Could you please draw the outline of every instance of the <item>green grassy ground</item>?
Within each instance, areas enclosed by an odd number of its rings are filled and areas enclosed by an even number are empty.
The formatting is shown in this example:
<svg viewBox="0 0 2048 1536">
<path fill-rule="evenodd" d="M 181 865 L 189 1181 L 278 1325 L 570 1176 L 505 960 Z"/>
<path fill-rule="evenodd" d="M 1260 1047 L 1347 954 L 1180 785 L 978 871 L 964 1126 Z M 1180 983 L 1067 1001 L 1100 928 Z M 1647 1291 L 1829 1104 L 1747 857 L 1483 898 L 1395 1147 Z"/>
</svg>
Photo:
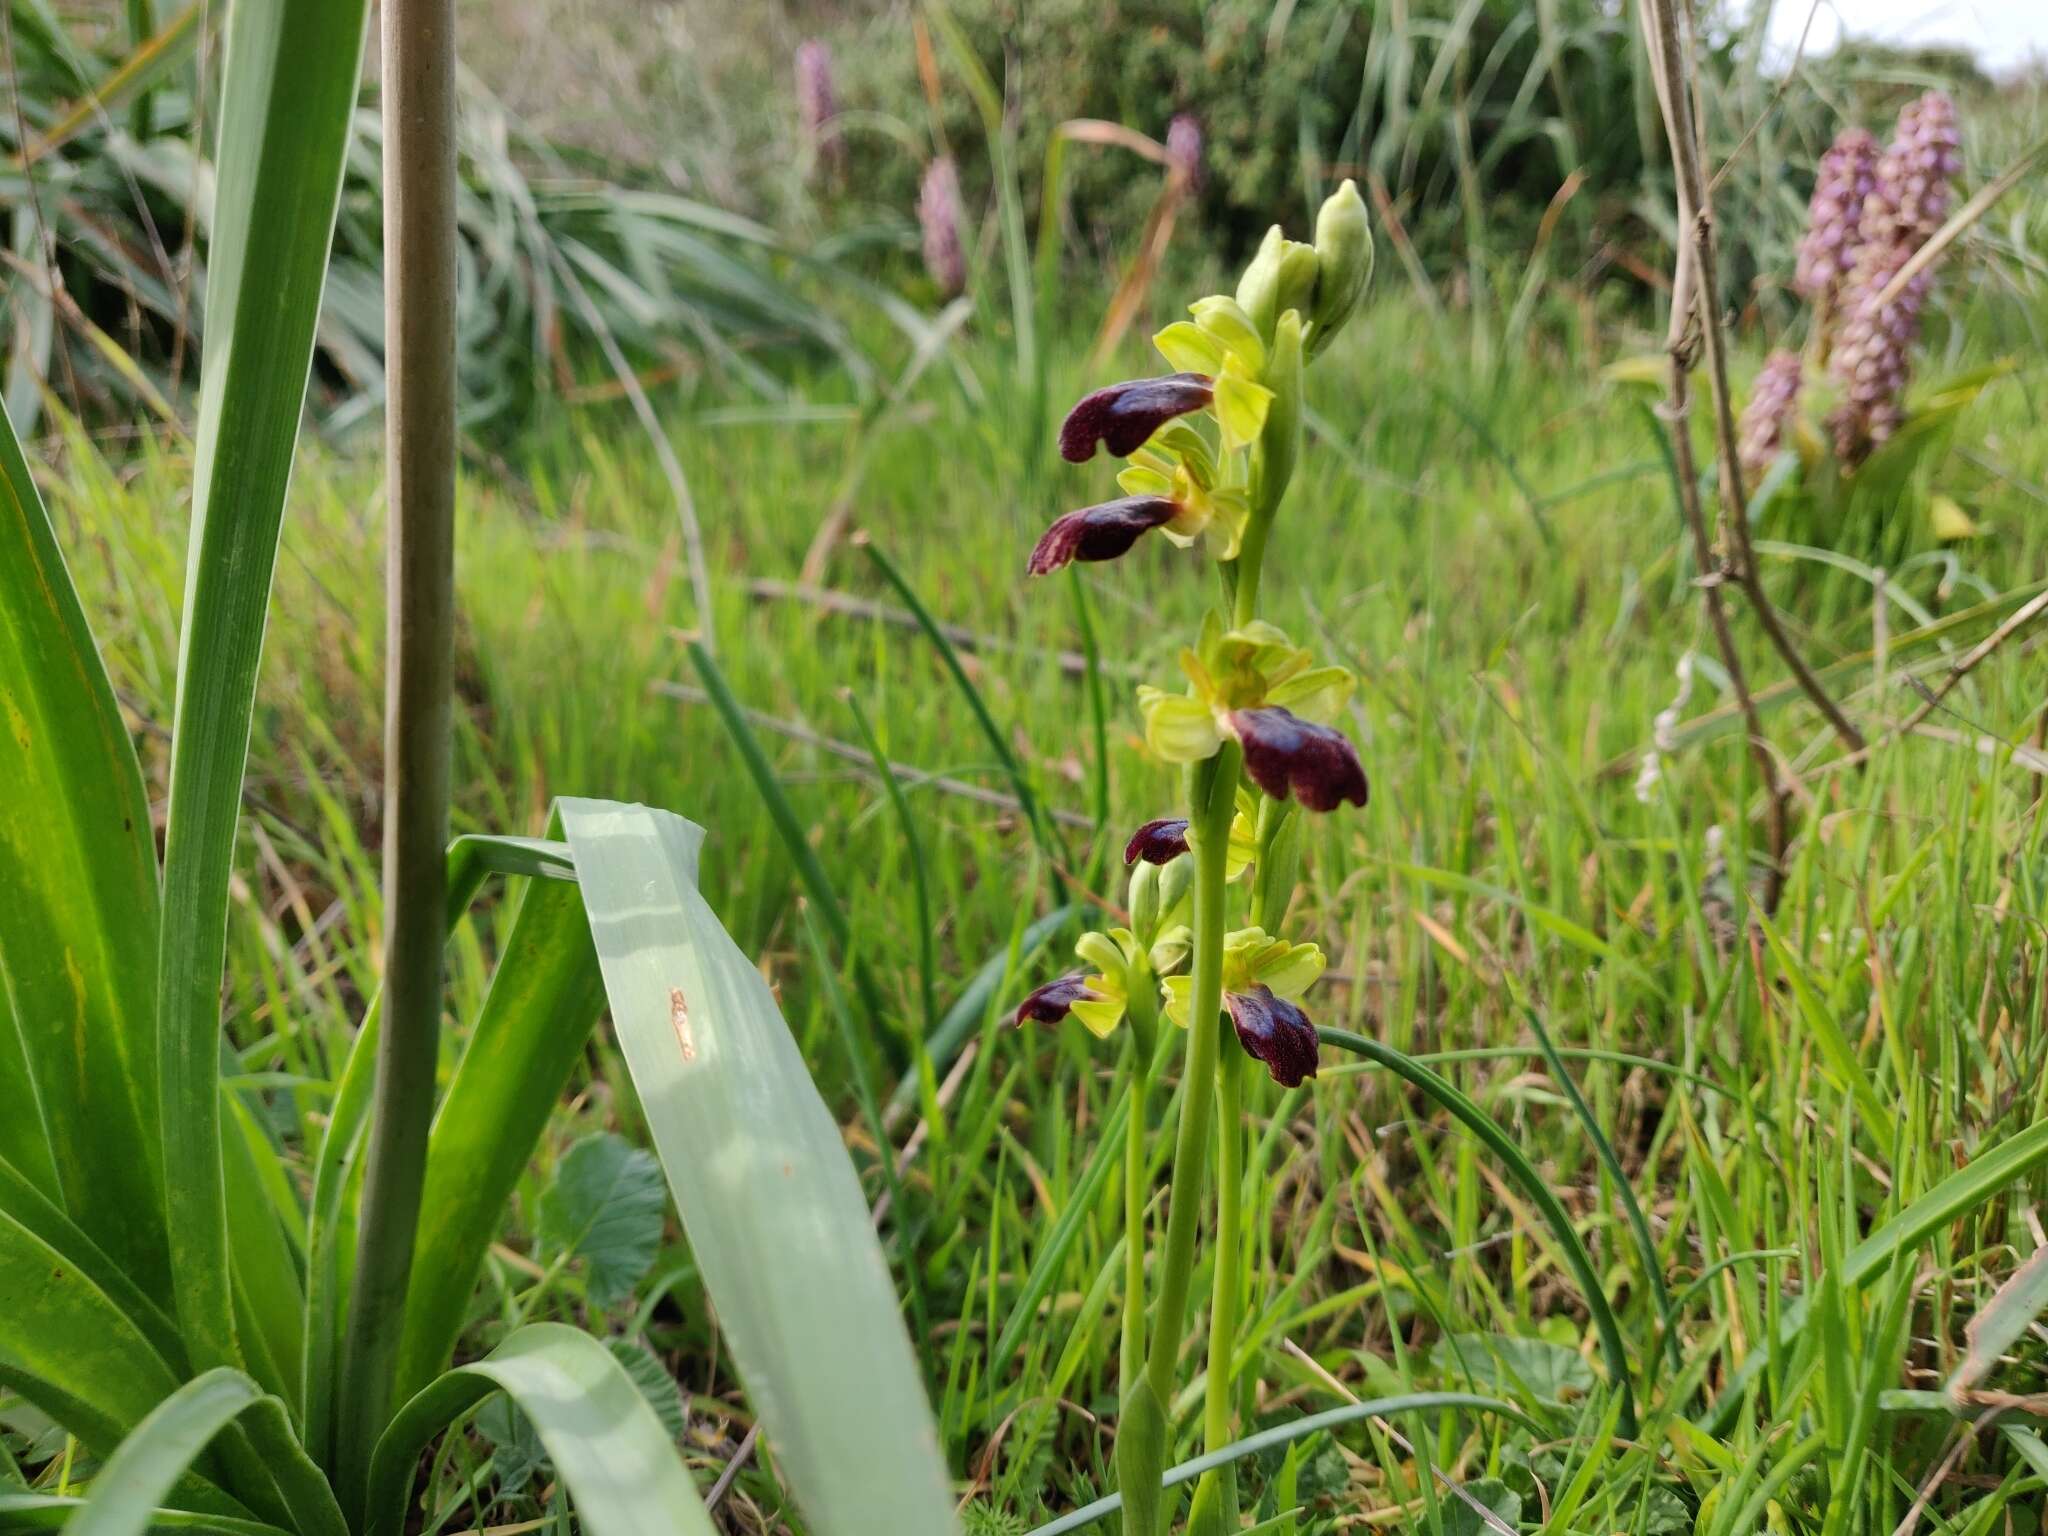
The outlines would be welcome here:
<svg viewBox="0 0 2048 1536">
<path fill-rule="evenodd" d="M 1770 926 L 1745 924 L 1740 884 L 1755 797 L 1680 550 L 1673 492 L 1642 398 L 1593 374 L 1623 343 L 1484 352 L 1385 305 L 1314 372 L 1319 429 L 1267 563 L 1273 616 L 1361 677 L 1354 730 L 1374 785 L 1371 807 L 1319 820 L 1291 923 L 1333 957 L 1317 1017 L 1436 1058 L 1531 1153 L 1586 1235 L 1651 1390 L 1633 1443 L 1589 1407 L 1601 1362 L 1581 1300 L 1546 1230 L 1476 1142 L 1398 1084 L 1329 1059 L 1313 1090 L 1254 1092 L 1247 1425 L 1411 1387 L 1471 1384 L 1522 1403 L 1535 1428 L 1481 1419 L 1348 1427 L 1303 1469 L 1339 1529 L 1480 1529 L 1426 1468 L 1468 1484 L 1525 1530 L 1891 1531 L 1930 1483 L 1921 1530 L 2036 1530 L 2048 1457 L 2023 1408 L 1974 1433 L 1939 1401 L 1975 1313 L 2043 1239 L 2041 1167 L 1962 1210 L 1914 1202 L 2048 1111 L 2041 757 L 2017 748 L 2038 727 L 2048 670 L 2031 631 L 2013 637 L 1911 738 L 1844 772 L 1815 716 L 1780 688 L 1768 695 L 1773 743 L 1802 776 L 1783 902 Z M 933 908 L 938 1008 L 1135 822 L 1169 809 L 1172 777 L 1141 755 L 1131 684 L 1165 676 L 1208 591 L 1163 545 L 1078 577 L 1104 653 L 1111 815 L 1094 838 L 1094 741 L 1069 581 L 1026 582 L 1023 556 L 1052 511 L 1109 494 L 1109 476 L 1012 438 L 1022 412 L 1000 346 L 965 344 L 878 424 L 719 418 L 673 424 L 710 550 L 716 611 L 696 614 L 669 489 L 624 416 L 550 430 L 464 485 L 457 821 L 535 833 L 556 793 L 646 800 L 704 823 L 710 900 L 768 975 L 878 1195 L 881 1173 L 787 855 L 684 653 L 684 634 L 709 629 L 739 700 L 783 726 L 761 733 L 901 1031 L 925 1018 L 911 845 L 868 766 L 807 738 L 858 744 L 850 688 L 897 763 L 1001 795 L 1007 787 L 966 703 L 918 632 L 750 586 L 791 581 L 836 499 L 944 621 L 978 633 L 969 672 L 1044 800 L 1074 816 L 1057 869 L 1005 807 L 905 778 Z M 991 1000 L 960 1075 L 925 1087 L 926 1128 L 885 1231 L 915 1317 L 945 1443 L 977 1530 L 1021 1530 L 1106 1488 L 1115 1402 L 1118 1176 L 1089 1180 L 1117 1062 L 1080 1029 L 1008 1031 L 999 1004 L 1065 964 L 1039 953 Z M 264 673 L 228 1006 L 245 1064 L 288 1137 L 321 1113 L 376 956 L 381 514 L 374 466 L 313 451 L 293 492 Z M 2035 588 L 2048 564 L 2043 372 L 2033 362 L 1986 393 L 1931 473 L 1978 518 L 1983 537 L 1938 553 L 1923 531 L 1926 483 L 1906 488 L 1883 527 L 1772 520 L 1768 578 L 1804 646 L 1874 734 Z M 188 478 L 177 444 L 104 455 L 73 442 L 49 486 L 80 584 L 160 785 Z M 646 1333 L 696 1405 L 689 1444 L 709 1481 L 748 1423 L 675 1233 L 636 1302 L 593 1324 Z M 532 1278 L 537 1168 L 508 1224 L 472 1334 L 484 1346 L 517 1315 L 584 1311 L 574 1275 Z M 1677 1325 L 1666 1341 L 1614 1179 L 1537 1050 L 1517 997 L 1546 1019 L 1646 1214 Z M 445 1529 L 546 1515 L 544 1481 L 496 1504 L 480 1441 L 452 1455 Z M 603 1048 L 593 1052 L 547 1156 L 599 1125 L 638 1134 L 626 1076 Z M 1643 799 L 1636 760 L 1696 652 L 1681 748 Z M 449 1010 L 458 1031 L 481 1000 L 493 921 L 457 939 Z M 721 1512 L 740 1531 L 790 1521 L 768 1468 L 750 1468 Z M 2048 1388 L 2038 1327 L 1984 1381 L 2020 1395 Z M 825 586 L 894 605 L 850 542 L 831 557 Z M 1793 546 L 1894 566 L 1882 605 L 1868 579 Z M 886 1090 L 887 1046 L 868 1038 L 853 1059 Z M 1752 644 L 1753 677 L 1781 674 Z"/>
</svg>

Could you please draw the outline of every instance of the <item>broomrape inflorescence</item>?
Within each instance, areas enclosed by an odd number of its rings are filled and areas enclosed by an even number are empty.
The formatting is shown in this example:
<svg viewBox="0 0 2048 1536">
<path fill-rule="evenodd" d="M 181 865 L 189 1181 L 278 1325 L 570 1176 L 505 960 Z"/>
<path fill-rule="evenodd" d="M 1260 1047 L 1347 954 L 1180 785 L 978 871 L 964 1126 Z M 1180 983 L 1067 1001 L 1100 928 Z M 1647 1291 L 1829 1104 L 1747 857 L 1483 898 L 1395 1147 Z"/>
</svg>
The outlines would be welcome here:
<svg viewBox="0 0 2048 1536">
<path fill-rule="evenodd" d="M 1881 150 L 1868 130 L 1845 128 L 1822 156 L 1809 206 L 1808 227 L 1799 247 L 1794 288 L 1815 307 L 1811 354 L 1837 386 L 1837 399 L 1826 420 L 1838 465 L 1851 471 L 1894 436 L 1905 419 L 1904 396 L 1934 269 L 1931 263 L 1892 291 L 1896 278 L 1947 219 L 1962 161 L 1955 106 L 1945 94 L 1929 90 L 1901 111 L 1892 140 Z M 1803 358 L 1781 349 L 1768 358 L 1741 419 L 1740 465 L 1754 483 L 1794 436 L 1805 379 Z"/>
<path fill-rule="evenodd" d="M 1218 1173 L 1215 1230 L 1219 1254 L 1235 1252 L 1243 1149 L 1243 1061 L 1253 1059 L 1288 1088 L 1315 1076 L 1319 1038 L 1302 1001 L 1326 966 L 1320 948 L 1282 933 L 1299 857 L 1302 813 L 1366 805 L 1369 784 L 1357 750 L 1339 728 L 1355 682 L 1346 669 L 1324 664 L 1259 613 L 1260 580 L 1276 518 L 1301 450 L 1305 363 L 1321 352 L 1351 317 L 1370 277 L 1373 249 L 1363 201 L 1349 180 L 1321 208 L 1312 245 L 1271 230 L 1232 294 L 1203 297 L 1153 339 L 1172 372 L 1098 388 L 1074 405 L 1058 433 L 1062 458 L 1086 464 L 1102 449 L 1127 462 L 1117 476 L 1121 496 L 1064 514 L 1049 526 L 1026 562 L 1031 576 L 1124 556 L 1151 532 L 1184 549 L 1199 545 L 1219 572 L 1222 597 L 1178 656 L 1178 680 L 1137 690 L 1149 753 L 1182 770 L 1183 808 L 1138 827 L 1126 847 L 1131 925 L 1081 937 L 1075 948 L 1084 966 L 1041 986 L 1016 1006 L 1016 1023 L 1074 1020 L 1104 1039 L 1128 1022 L 1131 1061 L 1122 1409 L 1116 1446 L 1127 1534 L 1156 1536 L 1167 1427 L 1214 1116 Z M 1157 1305 L 1148 1322 L 1143 1181 L 1151 1068 L 1162 1014 L 1186 1033 L 1186 1071 L 1165 1237 L 1155 1265 Z M 1218 1262 L 1212 1297 L 1205 1430 L 1212 1450 L 1230 1437 L 1236 1305 L 1234 1267 Z M 1224 1467 L 1198 1485 L 1190 1529 L 1237 1528 L 1235 1476 Z M 1241 920 L 1232 923 L 1227 886 L 1241 889 Z"/>
</svg>

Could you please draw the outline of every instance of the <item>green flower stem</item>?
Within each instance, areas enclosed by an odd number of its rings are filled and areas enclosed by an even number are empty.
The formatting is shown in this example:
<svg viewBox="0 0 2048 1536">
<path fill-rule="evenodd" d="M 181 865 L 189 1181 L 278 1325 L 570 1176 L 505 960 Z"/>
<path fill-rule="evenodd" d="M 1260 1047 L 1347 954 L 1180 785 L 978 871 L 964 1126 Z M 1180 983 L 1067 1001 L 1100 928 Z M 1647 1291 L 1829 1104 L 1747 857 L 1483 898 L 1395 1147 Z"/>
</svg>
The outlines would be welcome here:
<svg viewBox="0 0 2048 1536">
<path fill-rule="evenodd" d="M 1244 1052 L 1226 1046 L 1218 1052 L 1216 1071 L 1218 1208 L 1205 1401 L 1205 1445 L 1210 1453 L 1222 1449 L 1232 1438 L 1232 1369 L 1239 1318 L 1239 1290 L 1242 1229 Z M 1221 1478 L 1223 1529 L 1230 1531 L 1237 1528 L 1237 1502 L 1234 1468 L 1226 1466 L 1211 1475 Z M 1219 1017 L 1217 1034 L 1225 1028 Z"/>
<path fill-rule="evenodd" d="M 1146 1367 L 1150 1383 L 1162 1405 L 1171 1402 L 1202 1206 L 1214 1095 L 1201 1089 L 1214 1078 L 1220 1030 L 1226 860 L 1240 760 L 1240 750 L 1233 741 L 1193 771 L 1189 810 L 1198 833 L 1191 855 L 1196 860 L 1193 899 L 1193 965 L 1183 1099 L 1175 1146 L 1166 1243 L 1160 1266 L 1160 1298 Z"/>
<path fill-rule="evenodd" d="M 1127 986 L 1133 1028 L 1126 1032 L 1129 1040 L 1131 1110 L 1126 1123 L 1125 1174 L 1125 1289 L 1121 1339 L 1120 1380 L 1135 1383 L 1145 1365 L 1145 1213 L 1147 1201 L 1150 1075 L 1157 1024 L 1157 995 L 1149 964 L 1142 954 L 1131 966 Z"/>
</svg>

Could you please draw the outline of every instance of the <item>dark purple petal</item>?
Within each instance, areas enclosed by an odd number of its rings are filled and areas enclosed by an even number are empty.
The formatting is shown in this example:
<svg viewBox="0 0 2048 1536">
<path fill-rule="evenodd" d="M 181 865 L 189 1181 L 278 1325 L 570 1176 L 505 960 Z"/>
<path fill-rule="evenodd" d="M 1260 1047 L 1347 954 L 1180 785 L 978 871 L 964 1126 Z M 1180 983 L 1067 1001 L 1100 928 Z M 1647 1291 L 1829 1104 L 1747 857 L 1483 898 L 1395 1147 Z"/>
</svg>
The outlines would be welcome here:
<svg viewBox="0 0 2048 1536">
<path fill-rule="evenodd" d="M 1332 728 L 1301 720 L 1285 708 L 1270 706 L 1235 711 L 1230 718 L 1243 750 L 1245 768 L 1252 779 L 1269 797 L 1285 800 L 1291 792 L 1310 810 L 1327 813 L 1344 801 L 1363 807 L 1368 801 L 1368 781 L 1355 749 L 1347 738 Z"/>
<path fill-rule="evenodd" d="M 1047 574 L 1077 560 L 1086 562 L 1111 560 L 1125 554 L 1142 534 L 1169 522 L 1180 510 L 1180 504 L 1167 497 L 1146 495 L 1125 497 L 1065 514 L 1052 523 L 1033 550 L 1027 569 L 1032 576 Z"/>
<path fill-rule="evenodd" d="M 1087 986 L 1084 972 L 1074 971 L 1045 984 L 1027 995 L 1017 1007 L 1013 1015 L 1013 1024 L 1021 1026 L 1027 1019 L 1042 1023 L 1056 1023 L 1066 1018 L 1075 1002 L 1096 999 L 1099 995 Z"/>
<path fill-rule="evenodd" d="M 1223 999 L 1245 1051 L 1266 1065 L 1273 1079 L 1284 1087 L 1293 1087 L 1316 1075 L 1319 1037 L 1305 1013 L 1296 1004 L 1278 997 L 1261 984 L 1243 993 L 1226 993 Z"/>
<path fill-rule="evenodd" d="M 1167 818 L 1149 821 L 1138 828 L 1126 844 L 1124 859 L 1127 868 L 1141 858 L 1152 865 L 1164 865 L 1189 851 L 1187 838 L 1188 820 Z"/>
<path fill-rule="evenodd" d="M 1093 458 L 1099 441 L 1116 457 L 1127 456 L 1141 446 L 1158 428 L 1174 418 L 1208 407 L 1213 398 L 1213 382 L 1207 375 L 1185 372 L 1166 376 L 1128 381 L 1097 390 L 1081 399 L 1068 414 L 1059 432 L 1059 450 L 1068 462 L 1081 463 Z"/>
</svg>

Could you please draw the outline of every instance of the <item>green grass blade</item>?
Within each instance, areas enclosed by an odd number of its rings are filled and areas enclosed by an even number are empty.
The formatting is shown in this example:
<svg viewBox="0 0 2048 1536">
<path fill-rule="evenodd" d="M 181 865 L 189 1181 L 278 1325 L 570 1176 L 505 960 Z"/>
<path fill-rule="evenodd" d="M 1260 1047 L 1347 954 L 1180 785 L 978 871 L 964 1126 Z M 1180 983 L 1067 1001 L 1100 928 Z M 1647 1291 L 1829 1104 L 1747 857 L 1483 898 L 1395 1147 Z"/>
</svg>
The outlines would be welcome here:
<svg viewBox="0 0 2048 1536">
<path fill-rule="evenodd" d="M 733 943 L 695 886 L 700 829 L 668 813 L 595 801 L 566 800 L 561 804 L 619 1038 L 719 1323 L 785 1478 L 817 1536 L 941 1536 L 955 1528 L 935 1425 L 854 1168 L 760 972 Z"/>
<path fill-rule="evenodd" d="M 1593 1264 L 1567 1213 L 1519 1145 L 1473 1101 L 1445 1079 L 1399 1051 L 1351 1031 L 1319 1026 L 1317 1031 L 1322 1043 L 1372 1059 L 1427 1094 L 1471 1130 L 1495 1155 L 1545 1218 L 1580 1286 L 1601 1342 L 1612 1386 L 1620 1389 L 1623 1437 L 1633 1438 L 1637 1426 L 1627 1357 L 1620 1330 Z"/>
<path fill-rule="evenodd" d="M 1620 1196 L 1644 1272 L 1656 1302 L 1673 1368 L 1682 1365 L 1681 1347 L 1677 1335 L 1677 1316 L 1658 1258 L 1655 1242 L 1633 1187 L 1608 1137 L 1602 1129 L 1535 1009 L 1524 1003 L 1521 1010 L 1536 1035 L 1551 1075 L 1565 1093 Z"/>
<path fill-rule="evenodd" d="M 1019 937 L 1013 953 L 1007 941 L 984 962 L 949 1008 L 925 1045 L 934 1073 L 945 1074 L 968 1040 L 980 1030 L 990 1009 L 1033 960 L 1041 948 L 1073 921 L 1079 911 L 1075 905 L 1060 906 L 1030 924 Z M 899 1081 L 886 1109 L 892 1118 L 909 1110 L 918 1101 L 918 1080 L 914 1070 Z"/>
<path fill-rule="evenodd" d="M 404 1404 L 379 1441 L 371 1468 L 366 1536 L 396 1536 L 408 1527 L 410 1485 L 422 1450 L 454 1419 L 494 1391 L 503 1390 L 532 1421 L 575 1506 L 581 1529 L 591 1536 L 714 1536 L 713 1528 L 688 1472 L 655 1412 L 618 1360 L 598 1340 L 563 1325 L 542 1323 L 519 1328 L 485 1359 L 452 1370 Z"/>
<path fill-rule="evenodd" d="M 2019 1179 L 2048 1164 L 2048 1120 L 2041 1120 L 1979 1155 L 1874 1230 L 1842 1259 L 1840 1280 L 1849 1288 L 1861 1290 L 1888 1268 L 1896 1252 L 1912 1250 Z M 1727 1380 L 1712 1410 L 1699 1422 L 1710 1434 L 1724 1434 L 1749 1389 L 1775 1353 L 1799 1337 L 1808 1322 L 1809 1302 L 1803 1297 L 1783 1311 L 1775 1341 L 1764 1339 Z"/>
<path fill-rule="evenodd" d="M 246 1413 L 264 1424 L 257 1437 L 278 1490 L 304 1536 L 347 1536 L 339 1508 L 324 1480 L 289 1435 L 280 1403 L 244 1374 L 217 1367 L 189 1381 L 161 1401 L 118 1447 L 94 1478 L 90 1495 L 66 1524 L 67 1536 L 141 1536 L 155 1525 L 154 1514 L 213 1439 Z"/>
<path fill-rule="evenodd" d="M 168 1296 L 169 1276 L 161 1208 L 152 1012 L 153 936 L 157 897 L 153 835 L 137 758 L 49 521 L 10 423 L 0 414 L 0 785 L 0 994 L 12 1004 L 13 1025 L 0 1029 L 0 1156 L 40 1184 L 151 1294 Z"/>
<path fill-rule="evenodd" d="M 1841 1024 L 1809 978 L 1805 964 L 1794 954 L 1768 916 L 1758 911 L 1756 919 L 1793 992 L 1799 1018 L 1804 1021 L 1831 1075 L 1851 1093 L 1868 1126 L 1867 1133 L 1878 1147 L 1888 1149 L 1896 1144 L 1896 1126 L 1890 1110 L 1878 1093 Z"/>
<path fill-rule="evenodd" d="M 207 344 L 195 453 L 193 517 L 179 658 L 157 972 L 159 1080 L 167 1216 L 178 1316 L 195 1364 L 235 1364 L 218 1082 L 219 992 L 224 966 L 228 893 L 265 617 L 355 100 L 365 29 L 365 0 L 285 0 L 234 5 L 228 18 L 214 222 L 206 298 Z"/>
<path fill-rule="evenodd" d="M 1026 821 L 1043 850 L 1056 864 L 1065 862 L 1046 815 L 1019 760 L 959 658 L 957 648 L 892 561 L 870 540 L 860 544 L 871 562 L 919 624 L 969 706 L 989 746 L 1010 781 Z"/>
<path fill-rule="evenodd" d="M 847 912 L 731 689 L 712 655 L 694 641 L 687 648 L 710 699 L 726 727 L 801 880 L 835 946 L 848 958 L 856 992 L 878 1045 L 887 1053 L 892 1070 L 902 1072 L 910 1058 L 896 1030 L 889 1028 L 880 990 L 863 956 L 855 949 Z"/>
<path fill-rule="evenodd" d="M 1534 1423 L 1508 1402 L 1473 1394 L 1454 1392 L 1426 1392 L 1372 1399 L 1311 1415 L 1264 1430 L 1166 1470 L 1160 1481 L 1163 1489 L 1200 1478 L 1203 1473 L 1300 1440 L 1318 1432 L 1373 1418 L 1409 1413 L 1435 1413 L 1462 1408 L 1503 1416 L 1539 1433 Z M 1031 1530 L 1028 1536 L 1065 1536 L 1122 1510 L 1122 1495 L 1113 1494 Z"/>
<path fill-rule="evenodd" d="M 422 1208 L 433 1216 L 422 1225 L 413 1265 L 395 1383 L 395 1401 L 407 1400 L 446 1367 L 463 1324 L 486 1249 L 501 1227 L 505 1206 L 604 1007 L 604 989 L 578 887 L 560 880 L 535 878 L 526 890 L 478 1019 L 434 1122 L 429 1144 Z"/>
</svg>

